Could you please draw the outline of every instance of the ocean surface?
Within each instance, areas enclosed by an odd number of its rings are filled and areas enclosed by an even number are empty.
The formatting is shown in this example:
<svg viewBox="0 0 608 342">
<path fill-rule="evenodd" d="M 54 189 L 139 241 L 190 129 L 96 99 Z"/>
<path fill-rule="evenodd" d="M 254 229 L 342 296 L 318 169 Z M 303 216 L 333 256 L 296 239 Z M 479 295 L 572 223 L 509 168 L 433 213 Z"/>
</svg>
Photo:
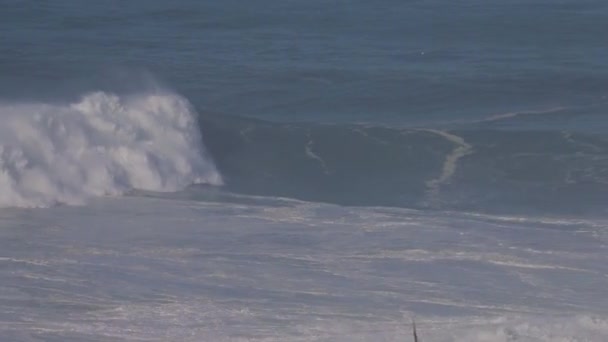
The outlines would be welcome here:
<svg viewBox="0 0 608 342">
<path fill-rule="evenodd" d="M 413 341 L 412 320 L 422 341 L 607 341 L 608 335 L 608 4 L 605 0 L 378 0 L 141 1 L 0 0 L 0 341 Z"/>
</svg>

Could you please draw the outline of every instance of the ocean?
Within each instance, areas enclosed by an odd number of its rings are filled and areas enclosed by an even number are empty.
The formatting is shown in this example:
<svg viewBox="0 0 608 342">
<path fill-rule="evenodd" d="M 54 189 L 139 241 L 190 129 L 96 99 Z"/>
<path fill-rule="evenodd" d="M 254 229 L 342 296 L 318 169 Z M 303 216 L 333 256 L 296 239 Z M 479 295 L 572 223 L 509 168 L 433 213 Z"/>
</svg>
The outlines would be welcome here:
<svg viewBox="0 0 608 342">
<path fill-rule="evenodd" d="M 420 341 L 604 341 L 608 339 L 608 2 L 597 0 L 413 0 L 155 1 L 0 0 L 0 341 L 413 341 L 413 320 Z"/>
</svg>

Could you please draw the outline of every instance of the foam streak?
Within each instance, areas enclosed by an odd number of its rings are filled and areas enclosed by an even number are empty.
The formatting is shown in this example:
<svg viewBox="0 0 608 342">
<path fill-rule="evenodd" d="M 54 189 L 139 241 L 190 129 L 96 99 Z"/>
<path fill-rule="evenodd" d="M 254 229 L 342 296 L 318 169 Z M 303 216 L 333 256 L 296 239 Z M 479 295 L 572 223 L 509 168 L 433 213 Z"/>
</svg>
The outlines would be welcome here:
<svg viewBox="0 0 608 342">
<path fill-rule="evenodd" d="M 472 153 L 472 147 L 470 144 L 466 143 L 464 139 L 458 136 L 439 130 L 426 130 L 444 138 L 451 142 L 456 146 L 452 152 L 446 156 L 443 164 L 442 171 L 438 178 L 427 181 L 427 185 L 428 189 L 427 194 L 430 200 L 431 204 L 436 203 L 439 192 L 442 185 L 449 183 L 457 168 L 458 161 L 465 156 Z"/>
</svg>

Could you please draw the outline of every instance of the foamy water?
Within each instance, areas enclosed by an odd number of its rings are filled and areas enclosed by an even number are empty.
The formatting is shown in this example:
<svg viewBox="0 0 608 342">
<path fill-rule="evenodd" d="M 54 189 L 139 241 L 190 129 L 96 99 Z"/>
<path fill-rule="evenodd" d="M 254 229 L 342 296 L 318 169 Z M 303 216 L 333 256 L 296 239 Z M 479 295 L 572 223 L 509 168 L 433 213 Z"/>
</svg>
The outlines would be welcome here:
<svg viewBox="0 0 608 342">
<path fill-rule="evenodd" d="M 109 93 L 97 92 L 83 96 L 79 102 L 61 105 L 57 104 L 22 103 L 0 105 L 0 118 L 3 122 L 0 128 L 0 207 L 37 207 L 58 204 L 80 204 L 91 196 L 116 195 L 134 189 L 157 191 L 176 191 L 194 183 L 221 184 L 222 180 L 202 143 L 198 124 L 194 113 L 188 101 L 178 95 L 167 92 L 125 96 Z"/>
<path fill-rule="evenodd" d="M 421 342 L 546 342 L 605 341 L 608 331 L 608 303 L 604 299 L 607 270 L 606 255 L 608 237 L 605 220 L 548 220 L 541 218 L 478 216 L 384 208 L 351 208 L 281 199 L 239 197 L 233 202 L 203 202 L 123 196 L 91 199 L 85 206 L 64 206 L 48 209 L 0 209 L 0 336 L 3 341 L 233 341 L 271 342 L 288 341 L 413 341 L 411 320 L 415 318 Z"/>
</svg>

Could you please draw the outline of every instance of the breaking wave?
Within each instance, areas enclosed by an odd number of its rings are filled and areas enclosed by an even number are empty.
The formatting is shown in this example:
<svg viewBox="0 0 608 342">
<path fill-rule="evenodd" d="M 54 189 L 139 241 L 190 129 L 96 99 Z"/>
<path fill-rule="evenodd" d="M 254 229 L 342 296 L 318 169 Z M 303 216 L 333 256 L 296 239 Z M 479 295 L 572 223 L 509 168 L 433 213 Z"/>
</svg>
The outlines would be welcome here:
<svg viewBox="0 0 608 342">
<path fill-rule="evenodd" d="M 117 195 L 135 189 L 154 191 L 176 191 L 194 183 L 221 184 L 222 179 L 204 147 L 194 111 L 187 100 L 178 95 L 167 92 L 159 92 L 126 96 L 103 92 L 86 94 L 79 102 L 67 104 L 22 103 L 0 104 L 0 207 L 41 207 L 59 204 L 81 204 L 90 196 Z"/>
</svg>

